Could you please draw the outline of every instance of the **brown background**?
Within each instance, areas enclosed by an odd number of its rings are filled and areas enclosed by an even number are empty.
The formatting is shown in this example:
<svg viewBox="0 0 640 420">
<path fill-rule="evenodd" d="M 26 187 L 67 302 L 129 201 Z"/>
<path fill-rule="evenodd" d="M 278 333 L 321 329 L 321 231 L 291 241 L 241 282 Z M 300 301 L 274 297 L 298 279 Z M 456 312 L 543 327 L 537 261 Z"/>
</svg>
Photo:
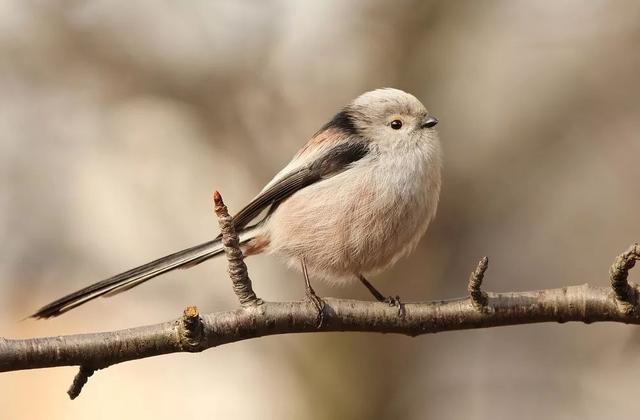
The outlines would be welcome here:
<svg viewBox="0 0 640 420">
<path fill-rule="evenodd" d="M 364 91 L 389 85 L 415 93 L 437 117 L 447 161 L 439 215 L 414 255 L 374 281 L 381 289 L 409 300 L 437 299 L 464 295 L 468 273 L 483 254 L 492 258 L 485 286 L 495 291 L 524 290 L 585 283 L 605 285 L 611 259 L 640 237 L 640 3 L 633 1 L 287 1 L 39 1 L 5 0 L 0 7 L 0 336 L 23 337 L 107 330 L 163 321 L 177 316 L 188 303 L 210 312 L 236 306 L 222 260 L 168 275 L 123 295 L 98 301 L 52 321 L 17 321 L 51 299 L 147 260 L 205 240 L 218 233 L 211 211 L 210 192 L 220 188 L 231 210 L 240 208 L 283 166 L 312 133 L 340 107 Z M 637 328 L 618 325 L 548 324 L 440 334 L 416 338 L 351 333 L 270 337 L 226 346 L 197 355 L 175 355 L 122 364 L 96 374 L 79 399 L 71 403 L 64 393 L 76 371 L 72 367 L 0 374 L 0 419 L 228 418 L 463 419 L 630 418 L 637 414 L 640 364 Z M 257 292 L 267 300 L 299 299 L 303 292 L 301 277 L 273 257 L 254 257 L 248 262 Z M 369 299 L 362 286 L 335 288 L 317 284 L 319 294 Z"/>
</svg>

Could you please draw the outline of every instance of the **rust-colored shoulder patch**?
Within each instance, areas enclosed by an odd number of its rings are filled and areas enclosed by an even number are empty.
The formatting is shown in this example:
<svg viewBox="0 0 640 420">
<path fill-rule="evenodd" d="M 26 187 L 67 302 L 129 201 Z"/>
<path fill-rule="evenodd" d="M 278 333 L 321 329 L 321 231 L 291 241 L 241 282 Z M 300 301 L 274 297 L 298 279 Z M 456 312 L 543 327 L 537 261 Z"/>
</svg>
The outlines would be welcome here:
<svg viewBox="0 0 640 420">
<path fill-rule="evenodd" d="M 349 134 L 337 128 L 329 128 L 319 132 L 315 135 L 300 149 L 296 155 L 297 158 L 312 152 L 318 148 L 322 147 L 323 149 L 338 144 L 349 136 Z"/>
</svg>

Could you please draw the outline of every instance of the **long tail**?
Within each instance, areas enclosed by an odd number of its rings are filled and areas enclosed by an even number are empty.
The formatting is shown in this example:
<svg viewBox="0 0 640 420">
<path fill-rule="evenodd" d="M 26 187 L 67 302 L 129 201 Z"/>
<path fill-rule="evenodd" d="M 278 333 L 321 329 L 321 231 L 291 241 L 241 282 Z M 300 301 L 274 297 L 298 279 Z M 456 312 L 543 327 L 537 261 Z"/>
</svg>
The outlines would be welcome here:
<svg viewBox="0 0 640 420">
<path fill-rule="evenodd" d="M 101 296 L 107 297 L 123 292 L 139 285 L 155 277 L 178 268 L 186 268 L 200 263 L 222 253 L 223 249 L 221 239 L 217 239 L 174 253 L 93 284 L 63 297 L 44 306 L 30 317 L 37 318 L 48 318 L 55 317 Z M 245 230 L 240 238 L 242 242 L 251 239 Z"/>
</svg>

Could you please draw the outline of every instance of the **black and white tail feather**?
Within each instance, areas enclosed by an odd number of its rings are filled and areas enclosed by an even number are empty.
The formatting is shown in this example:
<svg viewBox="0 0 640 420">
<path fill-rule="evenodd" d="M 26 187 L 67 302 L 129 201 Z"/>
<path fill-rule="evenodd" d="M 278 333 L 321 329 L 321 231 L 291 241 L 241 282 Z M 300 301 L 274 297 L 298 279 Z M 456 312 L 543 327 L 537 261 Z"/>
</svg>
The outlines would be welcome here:
<svg viewBox="0 0 640 420">
<path fill-rule="evenodd" d="M 32 316 L 36 318 L 48 318 L 57 316 L 99 297 L 110 297 L 135 287 L 155 277 L 179 268 L 187 268 L 198 264 L 223 253 L 222 239 L 219 237 L 213 240 L 171 254 L 98 282 L 65 296 L 42 307 Z M 248 229 L 240 233 L 241 243 L 251 239 L 253 229 Z"/>
<path fill-rule="evenodd" d="M 348 169 L 353 164 L 369 153 L 368 143 L 359 137 L 354 135 L 351 140 L 333 147 L 311 162 L 292 170 L 273 181 L 256 197 L 233 218 L 233 222 L 240 236 L 241 243 L 251 240 L 256 229 L 264 220 L 253 226 L 246 226 L 266 210 L 268 215 L 281 202 L 299 190 Z M 223 250 L 220 236 L 214 240 L 179 251 L 91 285 L 67 295 L 40 308 L 32 317 L 37 318 L 48 318 L 55 317 L 101 296 L 107 297 L 126 291 L 160 275 L 178 268 L 188 268 L 221 254 Z M 344 112 L 341 112 L 324 129 L 335 127 L 344 117 Z"/>
<path fill-rule="evenodd" d="M 39 318 L 46 318 L 55 317 L 101 296 L 111 296 L 132 288 L 166 272 L 170 271 L 199 258 L 210 258 L 222 252 L 221 241 L 218 239 L 174 253 L 106 279 L 67 295 L 40 308 L 32 317 Z"/>
</svg>

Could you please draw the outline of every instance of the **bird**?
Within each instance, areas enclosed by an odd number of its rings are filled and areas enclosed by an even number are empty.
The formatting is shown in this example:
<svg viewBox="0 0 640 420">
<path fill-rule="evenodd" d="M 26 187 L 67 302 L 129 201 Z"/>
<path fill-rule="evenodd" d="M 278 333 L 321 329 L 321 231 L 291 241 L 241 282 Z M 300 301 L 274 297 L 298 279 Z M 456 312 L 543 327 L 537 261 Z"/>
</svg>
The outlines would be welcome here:
<svg viewBox="0 0 640 420">
<path fill-rule="evenodd" d="M 413 251 L 435 216 L 441 190 L 443 161 L 442 150 L 436 126 L 439 122 L 414 95 L 395 88 L 382 88 L 363 93 L 343 108 L 316 132 L 285 167 L 243 208 L 231 220 L 239 235 L 241 250 L 245 256 L 267 253 L 281 257 L 291 266 L 301 269 L 304 276 L 307 295 L 317 303 L 321 301 L 311 287 L 310 278 L 337 283 L 360 281 L 378 301 L 390 301 L 368 281 L 368 277 L 388 268 Z M 168 255 L 93 284 L 62 297 L 42 307 L 33 314 L 32 318 L 48 318 L 55 317 L 99 297 L 112 296 L 130 289 L 172 270 L 191 267 L 223 253 L 221 235 L 214 239 Z"/>
</svg>

